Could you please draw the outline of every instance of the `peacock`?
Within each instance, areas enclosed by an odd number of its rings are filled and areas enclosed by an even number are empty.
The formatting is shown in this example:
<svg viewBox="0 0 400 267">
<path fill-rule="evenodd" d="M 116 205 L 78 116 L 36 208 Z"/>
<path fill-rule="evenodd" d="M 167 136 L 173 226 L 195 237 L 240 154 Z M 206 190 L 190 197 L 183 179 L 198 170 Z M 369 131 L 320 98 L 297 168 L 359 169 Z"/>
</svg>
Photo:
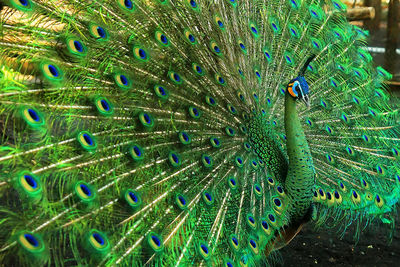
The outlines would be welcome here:
<svg viewBox="0 0 400 267">
<path fill-rule="evenodd" d="M 349 23 L 346 18 L 346 5 L 338 0 L 0 0 L 0 266 L 273 266 L 279 259 L 279 250 L 291 241 L 307 223 L 317 228 L 335 228 L 339 233 L 354 225 L 357 237 L 365 227 L 377 220 L 393 227 L 397 201 L 400 196 L 400 100 L 390 95 L 385 82 L 393 76 L 383 68 L 375 66 L 367 48 L 368 32 Z"/>
</svg>

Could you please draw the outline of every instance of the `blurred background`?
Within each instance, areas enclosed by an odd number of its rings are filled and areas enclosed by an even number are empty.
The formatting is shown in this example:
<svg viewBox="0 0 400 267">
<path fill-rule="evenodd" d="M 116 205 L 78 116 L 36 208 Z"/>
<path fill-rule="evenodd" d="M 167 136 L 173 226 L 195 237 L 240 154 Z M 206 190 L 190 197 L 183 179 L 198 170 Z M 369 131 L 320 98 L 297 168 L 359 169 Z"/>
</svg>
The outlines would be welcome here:
<svg viewBox="0 0 400 267">
<path fill-rule="evenodd" d="M 374 58 L 375 63 L 382 66 L 388 71 L 393 74 L 393 79 L 388 83 L 391 89 L 395 94 L 400 96 L 400 33 L 399 28 L 400 18 L 400 0 L 345 0 L 344 2 L 348 7 L 348 18 L 352 23 L 369 31 L 370 37 L 368 49 Z"/>
</svg>

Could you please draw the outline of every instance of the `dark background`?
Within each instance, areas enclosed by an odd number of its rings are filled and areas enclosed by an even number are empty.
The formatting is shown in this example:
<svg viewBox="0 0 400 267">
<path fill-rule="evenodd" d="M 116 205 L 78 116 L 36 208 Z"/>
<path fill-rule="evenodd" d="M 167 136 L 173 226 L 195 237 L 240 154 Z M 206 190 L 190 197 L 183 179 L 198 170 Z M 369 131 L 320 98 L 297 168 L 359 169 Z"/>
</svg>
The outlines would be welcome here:
<svg viewBox="0 0 400 267">
<path fill-rule="evenodd" d="M 395 230 L 391 233 L 394 234 L 390 243 L 390 227 L 377 221 L 363 231 L 357 244 L 354 240 L 354 226 L 350 228 L 341 240 L 340 235 L 336 230 L 321 230 L 317 231 L 313 230 L 311 225 L 306 226 L 304 230 L 288 245 L 280 250 L 281 257 L 283 262 L 276 265 L 282 267 L 297 266 L 295 267 L 318 266 L 355 266 L 360 267 L 369 266 L 390 267 L 400 266 L 400 231 L 399 216 L 397 216 Z"/>
<path fill-rule="evenodd" d="M 393 79 L 389 82 L 390 88 L 395 95 L 400 96 L 400 0 L 342 0 L 348 7 L 348 9 L 354 8 L 373 7 L 375 11 L 375 16 L 371 19 L 365 19 L 352 21 L 351 23 L 369 31 L 370 37 L 368 47 L 380 48 L 380 52 L 370 52 L 373 57 L 376 64 L 382 66 L 388 71 L 393 74 Z"/>
</svg>

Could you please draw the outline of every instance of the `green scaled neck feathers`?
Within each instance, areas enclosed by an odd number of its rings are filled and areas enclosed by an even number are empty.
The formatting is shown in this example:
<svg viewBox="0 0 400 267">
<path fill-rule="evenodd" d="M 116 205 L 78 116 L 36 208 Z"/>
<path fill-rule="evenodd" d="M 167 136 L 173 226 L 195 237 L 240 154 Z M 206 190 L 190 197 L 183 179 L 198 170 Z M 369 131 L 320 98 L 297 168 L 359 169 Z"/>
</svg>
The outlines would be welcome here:
<svg viewBox="0 0 400 267">
<path fill-rule="evenodd" d="M 304 76 L 306 69 L 315 57 L 314 54 L 307 59 L 300 72 L 298 77 L 289 82 L 285 96 L 285 113 L 284 118 L 285 126 L 285 130 L 287 138 L 287 152 L 289 159 L 289 165 L 285 183 L 285 188 L 290 200 L 289 201 L 288 212 L 290 216 L 291 222 L 299 222 L 309 211 L 312 200 L 315 181 L 315 172 L 312 158 L 308 143 L 301 125 L 296 108 L 296 100 L 303 100 L 309 107 L 309 101 L 308 97 L 309 89 L 307 82 Z"/>
<path fill-rule="evenodd" d="M 287 92 L 285 96 L 285 115 L 284 120 L 287 139 L 287 152 L 289 159 L 288 171 L 285 182 L 285 189 L 291 201 L 289 202 L 288 212 L 292 221 L 296 221 L 300 220 L 305 216 L 309 209 L 312 201 L 314 182 L 315 184 L 313 162 L 310 150 L 296 110 L 296 99 L 294 98 Z"/>
<path fill-rule="evenodd" d="M 277 135 L 274 131 L 265 117 L 261 115 L 253 118 L 249 124 L 249 138 L 255 153 L 265 162 L 270 173 L 280 182 L 284 183 L 284 189 L 289 198 L 286 212 L 289 217 L 289 224 L 299 225 L 310 210 L 315 182 L 313 162 L 311 154 L 296 108 L 297 100 L 302 100 L 308 103 L 308 85 L 303 75 L 309 63 L 313 60 L 314 56 L 310 56 L 307 60 L 297 78 L 289 82 L 285 95 L 285 110 L 284 119 L 287 144 L 287 158 L 286 156 L 274 137 Z"/>
<path fill-rule="evenodd" d="M 285 106 L 284 119 L 286 138 L 286 155 L 278 141 L 277 134 L 273 128 L 265 115 L 258 115 L 251 119 L 248 125 L 249 129 L 249 140 L 254 152 L 264 161 L 269 172 L 277 181 L 283 185 L 281 196 L 284 195 L 283 206 L 279 212 L 282 216 L 282 222 L 283 228 L 274 234 L 270 245 L 266 247 L 265 255 L 269 255 L 273 250 L 277 250 L 286 245 L 300 232 L 303 224 L 309 221 L 314 211 L 313 197 L 313 193 L 315 185 L 315 173 L 312 156 L 310 151 L 309 146 L 300 121 L 296 107 L 298 100 L 303 100 L 308 106 L 308 85 L 304 77 L 304 72 L 308 65 L 315 56 L 311 56 L 306 62 L 298 77 L 290 81 L 285 92 Z M 277 203 L 281 204 L 280 198 Z"/>
</svg>

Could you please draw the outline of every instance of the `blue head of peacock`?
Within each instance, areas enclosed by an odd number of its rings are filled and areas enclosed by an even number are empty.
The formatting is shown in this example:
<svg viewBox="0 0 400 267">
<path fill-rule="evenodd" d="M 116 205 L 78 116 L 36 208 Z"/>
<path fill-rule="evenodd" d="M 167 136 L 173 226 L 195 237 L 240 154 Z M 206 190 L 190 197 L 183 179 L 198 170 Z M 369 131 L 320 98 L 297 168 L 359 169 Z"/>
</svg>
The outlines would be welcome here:
<svg viewBox="0 0 400 267">
<path fill-rule="evenodd" d="M 308 98 L 309 92 L 309 86 L 304 76 L 299 76 L 289 82 L 288 87 L 288 91 L 291 96 L 297 99 L 304 101 L 307 106 L 309 106 L 309 96 Z"/>
</svg>

